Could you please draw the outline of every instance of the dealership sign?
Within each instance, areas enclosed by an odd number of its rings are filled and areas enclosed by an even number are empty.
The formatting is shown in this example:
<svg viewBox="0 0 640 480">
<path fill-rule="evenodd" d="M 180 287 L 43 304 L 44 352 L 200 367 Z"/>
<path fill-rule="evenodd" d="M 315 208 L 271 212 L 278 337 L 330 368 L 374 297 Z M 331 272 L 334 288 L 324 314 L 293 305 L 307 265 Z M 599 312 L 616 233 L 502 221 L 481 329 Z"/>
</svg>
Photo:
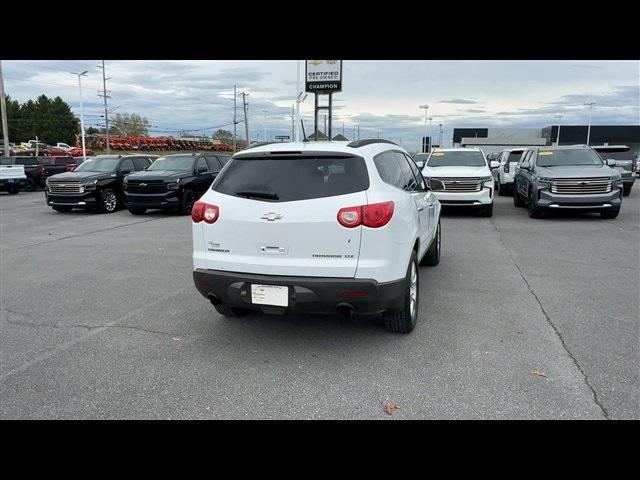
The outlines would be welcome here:
<svg viewBox="0 0 640 480">
<path fill-rule="evenodd" d="M 306 60 L 306 77 L 305 92 L 322 93 L 341 92 L 342 88 L 342 60 Z"/>
</svg>

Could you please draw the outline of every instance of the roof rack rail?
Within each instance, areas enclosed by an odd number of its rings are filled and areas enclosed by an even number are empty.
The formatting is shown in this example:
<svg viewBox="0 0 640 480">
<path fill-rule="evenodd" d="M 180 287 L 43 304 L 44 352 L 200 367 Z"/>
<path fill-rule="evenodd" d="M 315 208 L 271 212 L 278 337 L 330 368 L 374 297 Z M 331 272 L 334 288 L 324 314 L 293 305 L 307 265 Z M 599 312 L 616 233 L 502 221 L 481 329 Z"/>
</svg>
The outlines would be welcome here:
<svg viewBox="0 0 640 480">
<path fill-rule="evenodd" d="M 359 148 L 368 145 L 372 144 L 381 143 L 392 144 L 398 146 L 398 144 L 394 142 L 388 140 L 382 139 L 362 139 L 364 140 L 359 140 L 351 142 L 352 143 L 347 144 L 348 147 L 355 148 Z"/>
</svg>

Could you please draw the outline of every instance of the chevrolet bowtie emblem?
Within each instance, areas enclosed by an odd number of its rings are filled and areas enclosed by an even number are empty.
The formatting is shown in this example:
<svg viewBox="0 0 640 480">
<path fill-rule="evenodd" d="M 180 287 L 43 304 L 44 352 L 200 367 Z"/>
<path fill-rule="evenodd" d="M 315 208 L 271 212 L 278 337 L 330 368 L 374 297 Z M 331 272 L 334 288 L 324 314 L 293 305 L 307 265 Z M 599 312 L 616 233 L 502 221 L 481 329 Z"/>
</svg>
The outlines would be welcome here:
<svg viewBox="0 0 640 480">
<path fill-rule="evenodd" d="M 272 212 L 268 213 L 265 213 L 261 218 L 261 219 L 265 219 L 269 221 L 274 221 L 283 217 L 283 215 Z"/>
<path fill-rule="evenodd" d="M 148 185 L 145 183 L 141 183 L 140 182 L 139 187 L 145 187 Z"/>
</svg>

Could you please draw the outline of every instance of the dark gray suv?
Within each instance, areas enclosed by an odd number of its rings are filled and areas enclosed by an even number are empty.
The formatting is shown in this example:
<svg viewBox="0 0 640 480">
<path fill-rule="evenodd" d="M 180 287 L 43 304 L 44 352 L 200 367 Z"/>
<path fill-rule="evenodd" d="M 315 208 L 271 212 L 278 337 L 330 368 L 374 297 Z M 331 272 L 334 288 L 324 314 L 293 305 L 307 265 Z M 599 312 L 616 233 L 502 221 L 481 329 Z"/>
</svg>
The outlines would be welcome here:
<svg viewBox="0 0 640 480">
<path fill-rule="evenodd" d="M 530 218 L 537 218 L 545 209 L 579 209 L 589 211 L 599 211 L 603 218 L 617 218 L 622 201 L 623 185 L 620 173 L 611 167 L 615 166 L 615 160 L 603 161 L 596 151 L 586 146 L 561 146 L 559 147 L 528 147 L 524 152 L 516 168 L 514 179 L 513 198 L 515 207 L 527 207 Z"/>
</svg>

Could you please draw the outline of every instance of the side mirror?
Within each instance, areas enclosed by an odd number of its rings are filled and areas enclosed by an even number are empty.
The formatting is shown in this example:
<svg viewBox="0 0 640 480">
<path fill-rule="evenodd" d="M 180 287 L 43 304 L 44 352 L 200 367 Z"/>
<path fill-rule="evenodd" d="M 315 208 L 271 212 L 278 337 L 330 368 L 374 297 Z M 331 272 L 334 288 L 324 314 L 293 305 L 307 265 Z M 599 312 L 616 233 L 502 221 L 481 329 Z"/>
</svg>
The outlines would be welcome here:
<svg viewBox="0 0 640 480">
<path fill-rule="evenodd" d="M 493 169 L 499 168 L 500 164 L 498 161 L 492 160 L 490 163 L 490 168 Z"/>
<path fill-rule="evenodd" d="M 444 183 L 442 181 L 435 179 L 430 179 L 428 183 L 429 183 L 429 189 L 432 191 L 444 191 L 445 189 Z"/>
<path fill-rule="evenodd" d="M 421 170 L 423 169 L 425 164 L 425 160 L 420 160 L 416 162 L 417 167 Z"/>
<path fill-rule="evenodd" d="M 131 171 L 129 170 L 122 170 L 121 169 L 120 174 L 124 176 L 125 175 L 127 175 L 131 173 Z"/>
<path fill-rule="evenodd" d="M 611 167 L 617 166 L 616 165 L 616 160 L 612 159 L 607 159 L 606 162 L 607 165 Z"/>
</svg>

